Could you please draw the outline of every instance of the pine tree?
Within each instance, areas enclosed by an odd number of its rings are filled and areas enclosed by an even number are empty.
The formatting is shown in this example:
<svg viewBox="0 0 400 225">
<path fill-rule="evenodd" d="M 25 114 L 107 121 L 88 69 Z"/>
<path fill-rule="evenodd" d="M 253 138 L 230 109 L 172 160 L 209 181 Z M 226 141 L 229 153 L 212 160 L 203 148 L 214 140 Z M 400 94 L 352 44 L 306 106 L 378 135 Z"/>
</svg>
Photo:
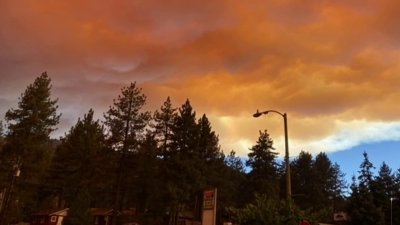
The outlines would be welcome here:
<svg viewBox="0 0 400 225">
<path fill-rule="evenodd" d="M 170 215 L 169 224 L 176 224 L 177 220 L 177 216 L 179 213 L 190 205 L 193 196 L 200 185 L 204 182 L 201 178 L 201 174 L 193 160 L 194 158 L 194 152 L 197 147 L 199 131 L 196 122 L 196 114 L 193 110 L 189 100 L 187 100 L 178 110 L 178 114 L 174 122 L 171 148 L 166 162 L 165 162 L 167 170 L 167 186 L 170 204 Z"/>
<path fill-rule="evenodd" d="M 346 200 L 344 192 L 348 186 L 345 179 L 345 174 L 340 170 L 340 166 L 336 163 L 334 163 L 332 169 L 332 176 L 330 180 L 328 182 L 330 183 L 329 187 L 330 186 L 329 190 L 331 194 L 333 202 L 333 208 L 334 212 L 339 211 L 344 211 L 345 209 Z"/>
<path fill-rule="evenodd" d="M 341 197 L 343 190 L 345 187 L 344 174 L 340 170 L 339 164 L 333 164 L 330 160 L 326 154 L 321 152 L 316 156 L 312 166 L 313 174 L 313 191 L 312 199 L 316 200 L 314 204 L 314 208 L 321 208 L 324 206 L 331 205 L 333 200 Z"/>
<path fill-rule="evenodd" d="M 342 200 L 342 196 L 343 188 L 345 187 L 344 176 L 341 172 L 338 165 L 331 162 L 326 154 L 321 152 L 315 158 L 312 163 L 312 168 L 311 175 L 312 179 L 310 185 L 308 185 L 311 189 L 307 191 L 306 201 L 310 203 L 313 211 L 320 221 L 324 221 L 328 222 L 332 220 L 332 213 L 334 212 L 335 208 L 339 206 Z"/>
<path fill-rule="evenodd" d="M 206 115 L 205 114 L 198 120 L 199 134 L 199 141 L 197 150 L 201 160 L 203 161 L 203 163 L 214 161 L 222 158 L 223 156 L 221 149 L 220 149 L 218 136 L 216 135 L 214 131 L 212 131 L 211 125 Z"/>
<path fill-rule="evenodd" d="M 267 194 L 275 198 L 277 198 L 279 191 L 279 182 L 278 169 L 276 159 L 278 153 L 274 152 L 273 142 L 266 130 L 262 132 L 260 130 L 260 135 L 255 145 L 250 149 L 250 153 L 248 155 L 249 158 L 246 162 L 246 166 L 251 167 L 251 171 L 249 172 L 249 176 L 250 182 L 254 192 L 261 194 Z"/>
<path fill-rule="evenodd" d="M 224 170 L 226 166 L 224 162 L 225 156 L 221 150 L 219 145 L 219 141 L 218 137 L 212 129 L 211 125 L 205 113 L 198 121 L 198 131 L 199 129 L 198 145 L 196 150 L 194 154 L 194 161 L 204 180 L 204 186 L 199 188 L 211 188 L 218 187 L 224 184 L 224 179 L 221 175 L 220 171 Z M 220 190 L 219 194 L 221 195 L 223 190 Z"/>
<path fill-rule="evenodd" d="M 52 150 L 49 136 L 51 132 L 55 130 L 61 115 L 57 113 L 57 100 L 51 100 L 51 80 L 46 73 L 42 73 L 41 76 L 37 77 L 32 84 L 28 85 L 27 89 L 22 93 L 18 103 L 18 108 L 7 110 L 5 117 L 7 124 L 7 132 L 5 140 L 6 144 L 3 147 L 0 157 L 1 165 L 8 169 L 11 174 L 16 166 L 21 172 L 15 190 L 14 199 L 18 199 L 18 208 L 22 209 L 19 220 L 28 217 L 31 211 L 36 209 L 36 204 L 34 200 L 37 189 L 50 162 L 52 154 Z"/>
<path fill-rule="evenodd" d="M 77 190 L 85 189 L 90 192 L 92 196 L 96 196 L 96 192 L 104 187 L 107 183 L 107 179 L 104 179 L 107 170 L 105 161 L 110 157 L 106 150 L 106 146 L 103 126 L 100 124 L 99 120 L 94 120 L 94 112 L 91 108 L 88 113 L 84 115 L 83 120 L 79 119 L 75 126 L 72 127 L 57 150 L 51 166 L 50 175 L 50 184 L 54 184 L 58 189 L 59 198 L 63 198 L 66 202 L 68 206 L 76 195 Z M 61 204 L 59 207 L 63 207 Z"/>
<path fill-rule="evenodd" d="M 358 177 L 359 185 L 361 189 L 365 189 L 369 191 L 370 188 L 374 178 L 372 169 L 376 169 L 375 168 L 368 158 L 368 155 L 365 151 L 363 154 L 364 159 L 360 166 L 359 175 Z"/>
<path fill-rule="evenodd" d="M 236 152 L 233 150 L 224 158 L 225 167 L 216 171 L 221 179 L 221 184 L 218 188 L 218 194 L 219 204 L 223 209 L 227 209 L 232 206 L 236 207 L 243 206 L 247 201 L 249 197 L 242 194 L 247 192 L 246 188 L 248 183 L 246 179 L 245 169 L 244 164 L 239 156 L 236 156 Z M 229 212 L 225 212 L 225 216 L 229 216 Z"/>
<path fill-rule="evenodd" d="M 178 109 L 174 108 L 173 107 L 170 98 L 171 97 L 168 97 L 161 107 L 160 112 L 159 111 L 155 111 L 153 117 L 155 121 L 154 130 L 155 137 L 159 143 L 160 148 L 162 152 L 163 157 L 168 157 L 168 153 L 172 150 L 170 150 L 170 145 L 172 140 L 173 130 L 174 123 L 177 116 L 176 110 Z"/>
<path fill-rule="evenodd" d="M 312 184 L 313 191 L 313 199 L 318 201 L 313 201 L 313 207 L 317 209 L 320 208 L 324 208 L 332 205 L 330 201 L 333 197 L 332 193 L 330 191 L 330 187 L 331 183 L 329 182 L 332 178 L 332 164 L 325 153 L 319 153 L 315 158 L 313 162 L 312 168 L 313 178 L 313 186 Z"/>
<path fill-rule="evenodd" d="M 400 215 L 400 204 L 398 204 L 400 200 L 400 168 L 396 170 L 394 174 L 395 179 L 394 188 L 395 192 L 391 193 L 393 198 L 396 198 L 393 200 L 392 198 L 392 205 L 393 215 Z M 398 216 L 393 216 L 393 224 L 400 224 L 400 217 Z M 397 205 L 396 203 L 395 201 L 397 201 Z"/>
<path fill-rule="evenodd" d="M 362 163 L 361 162 L 360 169 L 358 179 L 357 178 L 358 184 L 354 177 L 352 182 L 351 189 L 352 193 L 349 199 L 349 209 L 348 209 L 351 219 L 351 224 L 376 225 L 384 225 L 384 214 L 381 207 L 380 207 L 375 204 L 375 200 L 373 194 L 371 190 L 371 186 L 374 181 L 373 173 L 372 168 L 374 168 L 372 163 L 369 161 L 368 156 L 366 152 L 363 153 L 364 159 Z"/>
<path fill-rule="evenodd" d="M 175 120 L 173 128 L 173 133 L 171 147 L 173 152 L 182 154 L 187 155 L 194 152 L 197 148 L 199 135 L 199 130 L 196 121 L 196 113 L 194 112 L 189 100 L 187 99 L 185 103 L 179 109 L 179 113 Z"/>
<path fill-rule="evenodd" d="M 164 179 L 163 181 L 164 170 L 161 166 L 161 158 L 159 158 L 159 151 L 155 137 L 152 133 L 148 133 L 140 147 L 137 156 L 137 176 L 134 181 L 137 185 L 137 190 L 131 190 L 131 192 L 135 191 L 135 198 L 138 212 L 143 215 L 144 213 L 144 219 L 148 219 L 151 221 L 141 221 L 146 224 L 162 219 L 165 214 L 166 204 L 163 199 L 166 193 Z"/>
<path fill-rule="evenodd" d="M 141 139 L 143 139 L 145 129 L 148 124 L 150 117 L 150 113 L 142 110 L 146 102 L 146 96 L 140 92 L 142 92 L 141 88 L 137 88 L 136 83 L 132 83 L 127 87 L 122 88 L 121 93 L 116 100 L 114 100 L 112 105 L 104 116 L 105 118 L 105 123 L 108 133 L 108 141 L 115 151 L 125 154 L 129 152 L 135 152 Z"/>
<path fill-rule="evenodd" d="M 200 170 L 202 176 L 205 181 L 204 186 L 200 186 L 199 192 L 207 188 L 218 188 L 218 194 L 219 204 L 217 210 L 221 213 L 232 201 L 231 191 L 238 193 L 235 187 L 228 187 L 233 183 L 236 185 L 240 184 L 238 178 L 232 178 L 232 181 L 226 181 L 227 177 L 232 176 L 229 170 L 225 164 L 225 156 L 220 147 L 218 135 L 213 130 L 210 122 L 205 114 L 198 120 L 199 137 L 197 150 L 195 154 L 195 161 L 199 170 Z M 201 220 L 201 204 L 197 205 L 198 210 L 198 220 Z M 201 196 L 196 198 L 201 199 Z"/>
<path fill-rule="evenodd" d="M 294 201 L 302 210 L 311 209 L 313 206 L 313 193 L 314 195 L 313 184 L 314 175 L 313 172 L 313 164 L 314 162 L 311 154 L 305 151 L 301 151 L 296 159 L 291 162 L 291 167 L 292 189 L 292 193 L 294 197 Z"/>
<path fill-rule="evenodd" d="M 372 184 L 371 185 L 371 190 L 373 194 L 375 202 L 376 205 L 381 208 L 385 215 L 385 224 L 390 224 L 390 198 L 395 196 L 396 189 L 395 184 L 395 176 L 392 172 L 391 168 L 384 162 L 383 162 L 378 172 L 378 176 L 376 176 Z"/>
<path fill-rule="evenodd" d="M 135 155 L 138 151 L 140 142 L 144 137 L 145 129 L 148 125 L 150 118 L 150 113 L 142 109 L 146 102 L 146 96 L 142 93 L 140 88 L 136 87 L 136 83 L 132 83 L 127 87 L 122 88 L 121 93 L 116 100 L 114 100 L 113 104 L 105 115 L 105 123 L 108 133 L 108 143 L 118 156 L 115 171 L 115 182 L 114 213 L 115 211 L 114 218 L 117 214 L 117 211 L 121 210 L 125 201 L 125 196 L 127 192 L 127 186 L 130 182 L 126 179 L 136 176 L 133 174 L 128 174 L 132 172 L 132 165 L 134 168 Z M 117 224 L 117 219 L 113 219 L 113 223 Z"/>
</svg>

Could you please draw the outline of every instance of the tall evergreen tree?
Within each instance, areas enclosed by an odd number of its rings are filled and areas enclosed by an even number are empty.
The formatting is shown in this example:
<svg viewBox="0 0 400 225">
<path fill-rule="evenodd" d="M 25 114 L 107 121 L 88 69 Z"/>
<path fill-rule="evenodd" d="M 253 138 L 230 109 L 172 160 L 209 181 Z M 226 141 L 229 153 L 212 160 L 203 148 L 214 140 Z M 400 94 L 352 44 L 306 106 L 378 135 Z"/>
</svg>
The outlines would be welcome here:
<svg viewBox="0 0 400 225">
<path fill-rule="evenodd" d="M 246 187 L 248 187 L 248 183 L 246 179 L 245 166 L 240 157 L 236 155 L 236 152 L 232 150 L 225 158 L 225 168 L 217 171 L 219 175 L 223 181 L 218 193 L 220 205 L 226 209 L 228 209 L 231 207 L 240 207 L 247 203 L 249 196 L 242 194 L 247 192 Z M 225 220 L 230 219 L 229 209 L 224 215 L 226 216 Z"/>
<path fill-rule="evenodd" d="M 37 189 L 50 162 L 52 151 L 49 134 L 55 130 L 61 115 L 57 113 L 57 100 L 51 100 L 51 80 L 46 73 L 43 73 L 34 80 L 33 84 L 28 85 L 27 89 L 22 93 L 18 103 L 18 108 L 7 110 L 5 117 L 7 124 L 6 144 L 4 146 L 0 156 L 1 165 L 7 169 L 9 174 L 17 167 L 21 172 L 15 187 L 15 191 L 14 200 L 18 200 L 16 205 L 20 210 L 21 214 L 17 215 L 19 220 L 27 218 L 32 210 L 35 210 L 36 204 L 34 200 Z"/>
<path fill-rule="evenodd" d="M 159 143 L 160 148 L 162 151 L 162 155 L 167 158 L 168 153 L 170 150 L 170 145 L 172 140 L 173 130 L 174 123 L 177 116 L 176 110 L 178 109 L 174 108 L 173 107 L 170 98 L 171 97 L 168 97 L 161 107 L 160 111 L 155 111 L 153 116 L 155 123 L 154 127 L 155 129 L 154 131 L 155 137 Z"/>
<path fill-rule="evenodd" d="M 211 125 L 205 113 L 198 121 L 198 126 L 199 134 L 197 148 L 194 156 L 195 156 L 194 162 L 196 163 L 201 174 L 204 180 L 205 178 L 204 186 L 198 186 L 201 188 L 219 187 L 225 183 L 223 178 L 221 176 L 220 171 L 225 169 L 226 166 L 224 162 L 225 156 L 220 148 L 219 141 L 218 137 L 212 129 Z M 223 195 L 223 190 L 220 190 L 220 197 L 222 193 Z"/>
<path fill-rule="evenodd" d="M 198 167 L 199 166 L 196 162 L 196 150 L 198 149 L 199 137 L 199 128 L 196 122 L 196 115 L 188 99 L 178 110 L 178 114 L 174 122 L 171 146 L 166 163 L 167 171 L 167 188 L 169 193 L 170 209 L 170 224 L 176 224 L 178 213 L 189 208 L 192 208 L 192 203 L 197 193 L 204 185 L 205 181 Z"/>
<path fill-rule="evenodd" d="M 203 116 L 198 120 L 199 134 L 198 146 L 196 154 L 196 159 L 195 161 L 205 181 L 203 188 L 201 185 L 199 192 L 207 188 L 218 188 L 218 194 L 219 204 L 217 205 L 217 209 L 220 215 L 223 213 L 225 207 L 232 203 L 232 197 L 230 192 L 238 193 L 237 188 L 228 187 L 231 185 L 238 185 L 240 180 L 238 177 L 232 177 L 233 181 L 227 181 L 226 178 L 234 174 L 240 176 L 238 173 L 231 173 L 230 169 L 225 164 L 225 156 L 220 148 L 218 135 L 212 129 L 211 124 L 204 113 Z M 201 204 L 197 204 L 198 214 L 198 220 L 201 220 Z M 222 222 L 222 219 L 219 215 L 218 221 Z M 201 199 L 201 196 L 196 198 Z"/>
<path fill-rule="evenodd" d="M 381 207 L 377 206 L 375 202 L 373 194 L 371 190 L 371 186 L 373 182 L 373 164 L 369 161 L 368 156 L 366 152 L 363 152 L 364 159 L 360 166 L 359 176 L 358 177 L 357 183 L 354 177 L 352 182 L 351 189 L 352 193 L 349 199 L 349 206 L 348 210 L 351 218 L 351 224 L 376 225 L 384 225 L 384 214 Z"/>
<path fill-rule="evenodd" d="M 165 214 L 167 206 L 163 199 L 166 192 L 163 178 L 164 172 L 164 168 L 162 168 L 161 159 L 159 156 L 159 150 L 157 141 L 152 133 L 148 133 L 139 148 L 137 155 L 137 173 L 134 180 L 137 185 L 137 189 L 130 192 L 134 192 L 137 212 L 142 216 L 141 224 L 151 224 L 160 222 Z"/>
<path fill-rule="evenodd" d="M 400 168 L 399 168 L 395 171 L 394 175 L 395 179 L 394 188 L 395 192 L 391 193 L 393 198 L 396 198 L 393 200 L 392 198 L 392 211 L 393 211 L 392 215 L 400 215 L 400 203 L 399 205 L 400 197 Z M 393 224 L 400 224 L 400 216 L 393 216 Z"/>
<path fill-rule="evenodd" d="M 173 125 L 170 148 L 164 160 L 167 170 L 167 185 L 169 192 L 170 210 L 170 224 L 176 223 L 176 216 L 180 211 L 185 210 L 193 211 L 193 207 L 198 210 L 199 206 L 194 203 L 199 201 L 199 195 L 206 187 L 216 187 L 222 184 L 221 176 L 217 173 L 225 166 L 224 161 L 224 156 L 220 148 L 218 141 L 218 137 L 212 129 L 208 118 L 204 114 L 196 123 L 196 114 L 191 105 L 188 99 L 179 109 Z"/>
<path fill-rule="evenodd" d="M 204 113 L 203 116 L 198 120 L 199 134 L 198 146 L 197 150 L 201 160 L 204 162 L 209 162 L 217 160 L 222 158 L 223 156 L 222 152 L 219 145 L 219 139 L 218 137 L 212 129 L 211 125 L 206 115 Z"/>
<path fill-rule="evenodd" d="M 150 117 L 150 113 L 142 110 L 146 102 L 146 96 L 142 94 L 142 90 L 136 86 L 136 83 L 131 83 L 129 86 L 122 88 L 121 93 L 104 116 L 105 118 L 105 123 L 108 133 L 107 139 L 110 146 L 118 156 L 115 170 L 116 174 L 115 178 L 114 217 L 116 217 L 118 211 L 122 209 L 129 182 L 127 179 L 135 176 L 134 174 L 128 174 L 128 172 L 132 172 L 132 165 L 134 168 L 135 153 L 137 153 L 139 145 L 144 136 L 145 129 L 148 124 Z M 112 223 L 116 224 L 118 220 L 114 219 Z"/>
<path fill-rule="evenodd" d="M 104 179 L 106 172 L 106 159 L 109 159 L 110 155 L 106 150 L 106 145 L 103 127 L 98 120 L 94 120 L 94 110 L 89 110 L 88 114 L 85 114 L 83 120 L 79 119 L 75 126 L 72 127 L 57 150 L 51 166 L 50 175 L 50 184 L 54 184 L 58 189 L 58 194 L 59 200 L 65 200 L 68 207 L 74 199 L 78 190 L 83 190 L 88 191 L 90 196 L 95 196 L 99 190 L 104 189 L 108 181 Z M 97 201 L 104 200 L 104 193 L 102 193 L 103 197 Z M 65 207 L 62 204 L 57 207 Z"/>
<path fill-rule="evenodd" d="M 375 177 L 374 183 L 372 186 L 375 192 L 379 193 L 380 197 L 381 198 L 385 197 L 387 199 L 394 196 L 396 191 L 396 178 L 390 167 L 384 162 L 383 162 L 378 172 L 378 176 Z"/>
<path fill-rule="evenodd" d="M 345 195 L 345 191 L 348 187 L 348 185 L 345 179 L 345 174 L 340 170 L 340 166 L 336 163 L 334 163 L 332 169 L 332 176 L 330 180 L 329 179 L 330 186 L 330 190 L 333 202 L 333 209 L 335 212 L 338 211 L 345 211 L 346 199 Z"/>
<path fill-rule="evenodd" d="M 321 152 L 316 156 L 312 166 L 314 176 L 313 183 L 313 199 L 317 200 L 314 204 L 314 208 L 321 208 L 324 206 L 331 205 L 332 203 L 331 201 L 338 198 L 341 198 L 343 190 L 345 186 L 344 174 L 340 170 L 339 164 L 332 164 L 332 163 L 326 154 Z"/>
<path fill-rule="evenodd" d="M 360 166 L 359 174 L 358 179 L 360 188 L 363 189 L 369 190 L 373 181 L 374 176 L 373 175 L 373 171 L 371 170 L 375 169 L 375 168 L 371 162 L 369 160 L 368 155 L 365 151 L 363 154 L 364 159 Z"/>
<path fill-rule="evenodd" d="M 152 171 L 157 173 L 163 171 L 163 177 L 160 173 L 154 183 L 161 182 L 160 188 L 157 193 L 157 197 L 163 198 L 158 206 L 160 210 L 169 211 L 171 212 L 174 204 L 169 202 L 173 199 L 172 188 L 172 183 L 171 179 L 175 179 L 170 168 L 171 163 L 170 160 L 172 160 L 176 154 L 176 152 L 172 146 L 174 132 L 174 128 L 177 117 L 177 109 L 173 107 L 171 101 L 170 97 L 167 97 L 160 109 L 155 111 L 153 116 L 154 122 L 152 125 L 154 129 L 153 132 L 153 136 L 156 142 L 157 152 L 157 156 L 161 156 L 161 160 L 157 160 L 157 166 L 158 172 Z M 153 149 L 151 141 L 147 140 L 146 143 L 147 148 Z M 171 213 L 171 224 L 173 220 Z M 154 152 L 152 149 L 150 152 Z"/>
<path fill-rule="evenodd" d="M 314 198 L 311 199 L 318 200 L 313 202 L 313 207 L 318 209 L 319 208 L 324 208 L 328 206 L 332 205 L 330 201 L 333 197 L 333 196 L 330 190 L 332 188 L 330 187 L 331 183 L 329 182 L 332 178 L 332 164 L 325 153 L 319 153 L 315 158 L 313 162 L 312 169 L 312 173 L 314 174 L 313 179 L 314 181 L 312 186 L 314 194 Z"/>
<path fill-rule="evenodd" d="M 264 131 L 260 131 L 260 135 L 255 145 L 250 149 L 250 153 L 248 155 L 248 159 L 246 162 L 246 166 L 251 167 L 251 171 L 249 173 L 249 177 L 251 185 L 254 189 L 253 192 L 261 194 L 267 194 L 275 198 L 278 196 L 279 190 L 279 182 L 278 169 L 276 159 L 278 153 L 274 152 L 273 142 L 266 130 Z"/>
<path fill-rule="evenodd" d="M 196 114 L 193 109 L 191 105 L 189 100 L 187 99 L 185 103 L 179 109 L 178 115 L 175 120 L 173 129 L 172 146 L 172 150 L 176 153 L 186 154 L 187 155 L 194 152 L 197 148 L 199 136 L 199 130 L 196 121 Z"/>
<path fill-rule="evenodd" d="M 343 190 L 345 187 L 344 175 L 342 174 L 338 165 L 331 162 L 326 154 L 321 152 L 315 158 L 312 163 L 312 170 L 311 172 L 312 180 L 308 181 L 312 184 L 306 186 L 312 189 L 307 191 L 307 196 L 304 196 L 306 201 L 309 202 L 313 212 L 320 221 L 330 222 L 332 219 L 332 213 L 337 209 L 335 208 L 340 208 L 340 204 L 343 200 L 342 195 Z"/>
<path fill-rule="evenodd" d="M 371 186 L 371 190 L 374 196 L 375 204 L 382 209 L 385 215 L 385 224 L 390 224 L 391 211 L 390 202 L 390 198 L 395 197 L 396 191 L 395 176 L 392 172 L 391 168 L 384 162 L 383 162 L 378 172 L 378 176 L 376 176 Z"/>
<path fill-rule="evenodd" d="M 313 185 L 314 174 L 313 167 L 314 162 L 311 154 L 302 150 L 299 155 L 296 159 L 291 162 L 291 168 L 292 188 L 292 192 L 295 203 L 303 210 L 310 209 L 313 207 Z"/>
</svg>

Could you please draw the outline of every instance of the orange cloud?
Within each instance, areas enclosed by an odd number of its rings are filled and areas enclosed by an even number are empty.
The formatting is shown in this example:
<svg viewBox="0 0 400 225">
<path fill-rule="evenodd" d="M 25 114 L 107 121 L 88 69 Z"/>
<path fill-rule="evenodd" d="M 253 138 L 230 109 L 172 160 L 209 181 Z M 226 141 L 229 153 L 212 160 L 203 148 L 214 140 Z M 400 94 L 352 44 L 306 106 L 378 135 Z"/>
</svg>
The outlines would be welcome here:
<svg viewBox="0 0 400 225">
<path fill-rule="evenodd" d="M 400 54 L 397 3 L 392 1 L 310 1 L 306 3 L 292 0 L 244 1 L 218 0 L 213 2 L 176 0 L 166 2 L 153 0 L 143 1 L 122 0 L 115 2 L 86 0 L 82 1 L 22 0 L 20 1 L 0 1 L 0 65 L 2 72 L 0 79 L 0 108 L 3 113 L 15 102 L 18 95 L 35 76 L 46 70 L 53 77 L 54 93 L 60 100 L 60 107 L 64 112 L 64 127 L 71 125 L 91 107 L 97 109 L 99 117 L 117 95 L 121 87 L 136 80 L 148 97 L 148 110 L 158 109 L 166 97 L 170 95 L 177 108 L 188 97 L 199 114 L 205 113 L 211 118 L 214 128 L 219 134 L 224 148 L 239 148 L 242 153 L 256 140 L 259 130 L 268 128 L 279 147 L 282 139 L 282 122 L 278 116 L 270 116 L 262 122 L 251 117 L 255 110 L 275 109 L 288 113 L 291 139 L 297 151 L 302 145 L 317 149 L 318 144 L 329 143 L 342 135 L 342 129 L 378 124 L 386 129 L 394 127 L 381 124 L 400 120 L 400 109 L 397 105 L 400 65 Z M 354 137 L 354 144 L 362 143 L 366 136 Z M 340 146 L 351 146 L 350 142 Z"/>
</svg>

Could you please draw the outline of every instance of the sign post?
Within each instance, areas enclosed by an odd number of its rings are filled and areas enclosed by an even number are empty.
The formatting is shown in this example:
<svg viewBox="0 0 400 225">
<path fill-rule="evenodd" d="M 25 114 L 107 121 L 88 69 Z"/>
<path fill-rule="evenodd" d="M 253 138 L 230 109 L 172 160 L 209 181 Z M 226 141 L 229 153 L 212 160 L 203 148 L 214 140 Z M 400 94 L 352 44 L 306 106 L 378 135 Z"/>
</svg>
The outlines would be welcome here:
<svg viewBox="0 0 400 225">
<path fill-rule="evenodd" d="M 203 208 L 202 225 L 215 225 L 216 223 L 216 212 L 217 208 L 216 206 L 217 200 L 216 202 L 217 196 L 217 189 L 215 188 L 216 189 L 205 190 L 203 193 Z"/>
</svg>

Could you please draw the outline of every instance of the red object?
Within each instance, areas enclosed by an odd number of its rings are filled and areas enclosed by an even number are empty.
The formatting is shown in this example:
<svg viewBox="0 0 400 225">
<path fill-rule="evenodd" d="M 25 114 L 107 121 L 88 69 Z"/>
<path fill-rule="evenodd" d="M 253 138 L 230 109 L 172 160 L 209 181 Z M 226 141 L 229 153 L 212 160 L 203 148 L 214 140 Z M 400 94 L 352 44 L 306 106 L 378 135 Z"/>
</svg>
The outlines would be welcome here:
<svg viewBox="0 0 400 225">
<path fill-rule="evenodd" d="M 301 220 L 299 224 L 300 225 L 310 225 L 310 223 L 306 220 Z"/>
</svg>

